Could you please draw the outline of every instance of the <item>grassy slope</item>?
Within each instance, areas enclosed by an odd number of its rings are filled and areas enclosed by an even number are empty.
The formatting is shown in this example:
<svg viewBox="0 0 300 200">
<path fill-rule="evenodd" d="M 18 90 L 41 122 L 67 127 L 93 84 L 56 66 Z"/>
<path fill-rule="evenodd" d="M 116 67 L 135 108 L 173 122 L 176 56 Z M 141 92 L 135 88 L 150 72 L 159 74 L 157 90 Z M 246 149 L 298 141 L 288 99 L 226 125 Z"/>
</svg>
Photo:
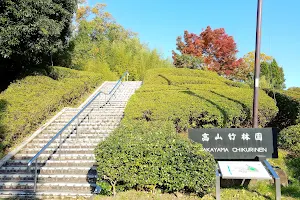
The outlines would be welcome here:
<svg viewBox="0 0 300 200">
<path fill-rule="evenodd" d="M 11 84 L 7 89 L 0 94 L 0 157 L 4 156 L 6 151 L 11 147 L 19 143 L 23 138 L 28 136 L 44 122 L 53 116 L 64 107 L 77 105 L 85 100 L 85 99 L 95 88 L 101 84 L 102 79 L 98 74 L 87 72 L 83 72 L 59 67 L 55 67 L 53 72 L 49 75 L 55 79 L 43 75 L 33 76 L 28 76 Z"/>
</svg>

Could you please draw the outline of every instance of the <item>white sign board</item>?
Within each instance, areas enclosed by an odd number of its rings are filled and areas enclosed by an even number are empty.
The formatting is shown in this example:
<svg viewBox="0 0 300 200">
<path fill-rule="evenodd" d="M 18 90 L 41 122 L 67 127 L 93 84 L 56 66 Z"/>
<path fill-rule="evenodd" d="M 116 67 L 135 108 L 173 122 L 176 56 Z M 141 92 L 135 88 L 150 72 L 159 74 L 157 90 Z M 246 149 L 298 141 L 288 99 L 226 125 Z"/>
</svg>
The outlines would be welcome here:
<svg viewBox="0 0 300 200">
<path fill-rule="evenodd" d="M 222 178 L 227 179 L 272 179 L 272 178 L 262 163 L 258 161 L 218 161 L 219 168 L 221 172 L 222 176 Z"/>
</svg>

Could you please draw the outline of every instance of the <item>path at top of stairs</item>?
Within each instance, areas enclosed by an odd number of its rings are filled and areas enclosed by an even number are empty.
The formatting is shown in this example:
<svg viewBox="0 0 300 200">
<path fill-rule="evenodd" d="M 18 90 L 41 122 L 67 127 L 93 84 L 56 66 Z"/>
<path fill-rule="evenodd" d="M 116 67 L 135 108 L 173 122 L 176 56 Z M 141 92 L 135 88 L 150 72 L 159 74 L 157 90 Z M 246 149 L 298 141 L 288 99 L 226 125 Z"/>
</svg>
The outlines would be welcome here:
<svg viewBox="0 0 300 200">
<path fill-rule="evenodd" d="M 38 135 L 0 168 L 0 197 L 21 197 L 42 198 L 48 196 L 83 196 L 87 197 L 91 196 L 94 190 L 97 177 L 95 162 L 94 150 L 98 143 L 104 140 L 119 124 L 123 116 L 124 110 L 127 103 L 132 94 L 141 86 L 141 82 L 137 81 L 128 81 L 122 83 L 118 89 L 106 105 L 105 100 L 109 99 L 106 95 L 100 95 L 90 104 L 86 110 L 93 108 L 88 119 L 84 119 L 76 131 L 73 130 L 76 124 L 71 124 L 63 133 L 61 139 L 63 142 L 59 148 L 59 137 L 39 156 L 37 164 L 38 170 L 37 192 L 34 192 L 34 175 L 35 170 L 34 163 L 30 169 L 27 166 L 30 159 L 62 128 L 67 124 L 80 109 L 76 108 L 67 109 Z M 117 82 L 105 82 L 99 90 L 109 92 Z"/>
</svg>

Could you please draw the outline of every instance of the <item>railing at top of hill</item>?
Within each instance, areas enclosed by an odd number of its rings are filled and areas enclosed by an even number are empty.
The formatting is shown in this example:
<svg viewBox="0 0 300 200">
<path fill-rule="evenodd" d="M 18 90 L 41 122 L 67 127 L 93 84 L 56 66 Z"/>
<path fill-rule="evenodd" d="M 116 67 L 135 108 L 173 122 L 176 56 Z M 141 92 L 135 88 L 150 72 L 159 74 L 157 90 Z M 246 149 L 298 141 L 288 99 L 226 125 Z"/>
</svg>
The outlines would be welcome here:
<svg viewBox="0 0 300 200">
<path fill-rule="evenodd" d="M 126 75 L 127 77 L 127 82 L 129 73 L 126 71 L 121 77 L 111 90 L 107 93 L 100 91 L 89 101 L 88 101 L 86 105 L 82 107 L 72 119 L 62 128 L 56 133 L 40 151 L 28 162 L 28 168 L 30 168 L 34 161 L 35 163 L 35 169 L 34 188 L 34 192 L 36 192 L 37 184 L 37 164 L 38 158 L 52 143 L 53 142 L 59 137 L 59 144 L 57 148 L 61 149 L 63 142 L 61 136 L 64 131 L 74 122 L 75 122 L 75 126 L 74 128 L 72 127 L 71 133 L 76 130 L 76 137 L 77 137 L 79 133 L 78 131 L 78 127 L 83 120 L 87 118 L 89 121 L 89 116 L 91 112 L 95 108 L 92 108 L 86 112 L 84 113 L 83 113 L 96 98 L 102 94 L 106 95 L 105 96 L 105 101 L 104 105 L 107 104 L 115 93 L 122 83 L 123 77 L 125 81 Z M 82 119 L 79 118 L 82 113 L 83 115 Z M 108 94 L 110 98 L 106 99 L 106 97 Z M 60 156 L 60 149 L 59 151 L 59 158 Z"/>
</svg>

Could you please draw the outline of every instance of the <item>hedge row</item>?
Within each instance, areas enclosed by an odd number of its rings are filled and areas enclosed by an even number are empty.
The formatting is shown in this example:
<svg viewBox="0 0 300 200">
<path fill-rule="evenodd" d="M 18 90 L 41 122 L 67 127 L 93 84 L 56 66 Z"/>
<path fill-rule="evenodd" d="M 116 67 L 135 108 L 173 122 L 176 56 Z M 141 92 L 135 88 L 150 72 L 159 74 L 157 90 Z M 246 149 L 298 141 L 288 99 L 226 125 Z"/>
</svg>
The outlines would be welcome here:
<svg viewBox="0 0 300 200">
<path fill-rule="evenodd" d="M 286 114 L 291 114 L 291 120 L 292 124 L 296 124 L 297 125 L 290 126 L 284 129 L 280 132 L 280 136 L 279 140 L 281 147 L 291 151 L 295 153 L 298 158 L 300 158 L 300 88 L 293 88 L 283 92 L 286 95 L 290 97 L 291 101 L 287 104 L 285 106 L 286 108 L 290 108 L 289 112 Z"/>
<path fill-rule="evenodd" d="M 289 91 L 293 91 L 299 93 L 300 93 L 300 87 L 292 87 L 287 90 Z"/>
<path fill-rule="evenodd" d="M 270 122 L 270 126 L 272 126 L 277 127 L 281 129 L 285 128 L 289 126 L 298 124 L 300 119 L 300 93 L 299 95 L 299 99 L 297 92 L 289 91 L 280 91 L 274 92 L 270 90 L 266 91 L 269 95 L 269 96 L 276 99 L 277 106 L 279 109 L 279 111 L 276 117 Z"/>
<path fill-rule="evenodd" d="M 176 191 L 197 193 L 200 196 L 205 194 L 214 186 L 215 168 L 215 161 L 211 154 L 205 152 L 200 144 L 192 142 L 177 135 L 172 123 L 131 121 L 123 122 L 123 124 L 103 142 L 99 144 L 95 153 L 98 166 L 97 169 L 100 179 L 97 183 L 103 187 L 102 194 L 109 194 L 111 191 L 114 195 L 118 191 L 133 189 L 151 190 L 160 189 L 164 192 L 174 192 Z M 109 188 L 107 182 L 111 185 Z"/>
<path fill-rule="evenodd" d="M 290 126 L 282 130 L 279 135 L 279 144 L 281 148 L 288 150 L 294 153 L 299 157 L 300 157 L 300 124 L 298 124 L 296 125 Z"/>
<path fill-rule="evenodd" d="M 192 127 L 196 128 L 201 127 L 207 128 L 220 127 L 247 127 L 251 125 L 252 90 L 243 84 L 229 81 L 212 72 L 207 71 L 171 68 L 149 70 L 146 75 L 144 84 L 131 98 L 127 105 L 122 125 L 108 138 L 97 147 L 96 156 L 98 167 L 99 183 L 103 187 L 102 194 L 114 193 L 130 189 L 144 189 L 149 190 L 160 189 L 166 192 L 196 192 L 201 196 L 209 191 L 209 188 L 213 188 L 214 183 L 213 179 L 214 175 L 215 163 L 213 157 L 203 150 L 202 146 L 176 135 L 174 124 L 178 132 L 184 131 L 188 128 Z M 273 100 L 261 90 L 260 101 L 260 125 L 264 126 L 278 112 Z"/>
<path fill-rule="evenodd" d="M 166 68 L 164 69 L 156 69 L 148 71 L 145 78 L 144 84 L 129 101 L 125 111 L 125 120 L 167 121 L 172 121 L 175 125 L 178 131 L 184 131 L 189 128 L 236 127 L 251 127 L 252 106 L 253 90 L 244 84 L 232 82 L 225 79 L 212 72 L 200 70 Z M 264 91 L 260 91 L 260 97 L 259 118 L 260 126 L 263 127 L 275 116 L 278 110 L 273 99 L 266 95 Z"/>
<path fill-rule="evenodd" d="M 148 70 L 146 73 L 144 80 L 144 84 L 146 85 L 153 84 L 158 85 L 156 84 L 163 85 L 161 84 L 168 85 L 175 85 L 171 83 L 169 83 L 170 77 L 171 76 L 184 77 L 187 79 L 183 80 L 184 82 L 189 80 L 189 78 L 203 78 L 213 80 L 216 82 L 222 82 L 223 78 L 218 75 L 217 73 L 203 70 L 189 70 L 182 68 L 158 68 L 156 69 Z M 178 77 L 176 81 L 180 81 L 178 79 Z"/>
<path fill-rule="evenodd" d="M 17 142 L 17 140 L 29 134 L 40 126 L 41 123 L 62 108 L 62 107 L 69 106 L 79 101 L 81 97 L 88 93 L 101 83 L 101 79 L 98 74 L 73 70 L 59 67 L 54 67 L 54 70 L 49 75 L 56 79 L 45 76 L 28 76 L 11 84 L 5 91 L 0 94 L 0 158 L 4 155 L 5 150 Z"/>
<path fill-rule="evenodd" d="M 275 127 L 282 129 L 279 135 L 278 139 L 280 148 L 282 148 L 292 152 L 299 156 L 300 156 L 300 98 L 300 93 L 298 88 L 294 88 L 284 91 L 274 91 L 268 90 L 267 92 L 269 96 L 275 98 L 279 109 L 279 111 L 275 118 L 271 121 L 269 125 Z"/>
<path fill-rule="evenodd" d="M 247 88 L 251 87 L 247 84 L 244 84 L 240 82 L 236 82 L 223 78 L 220 76 L 215 72 L 203 70 L 189 70 L 182 68 L 159 68 L 152 70 L 148 70 L 145 77 L 144 82 L 146 85 L 153 84 L 158 85 L 156 84 L 165 85 L 170 85 L 203 84 L 222 85 L 226 85 L 236 87 L 240 87 Z"/>
</svg>

